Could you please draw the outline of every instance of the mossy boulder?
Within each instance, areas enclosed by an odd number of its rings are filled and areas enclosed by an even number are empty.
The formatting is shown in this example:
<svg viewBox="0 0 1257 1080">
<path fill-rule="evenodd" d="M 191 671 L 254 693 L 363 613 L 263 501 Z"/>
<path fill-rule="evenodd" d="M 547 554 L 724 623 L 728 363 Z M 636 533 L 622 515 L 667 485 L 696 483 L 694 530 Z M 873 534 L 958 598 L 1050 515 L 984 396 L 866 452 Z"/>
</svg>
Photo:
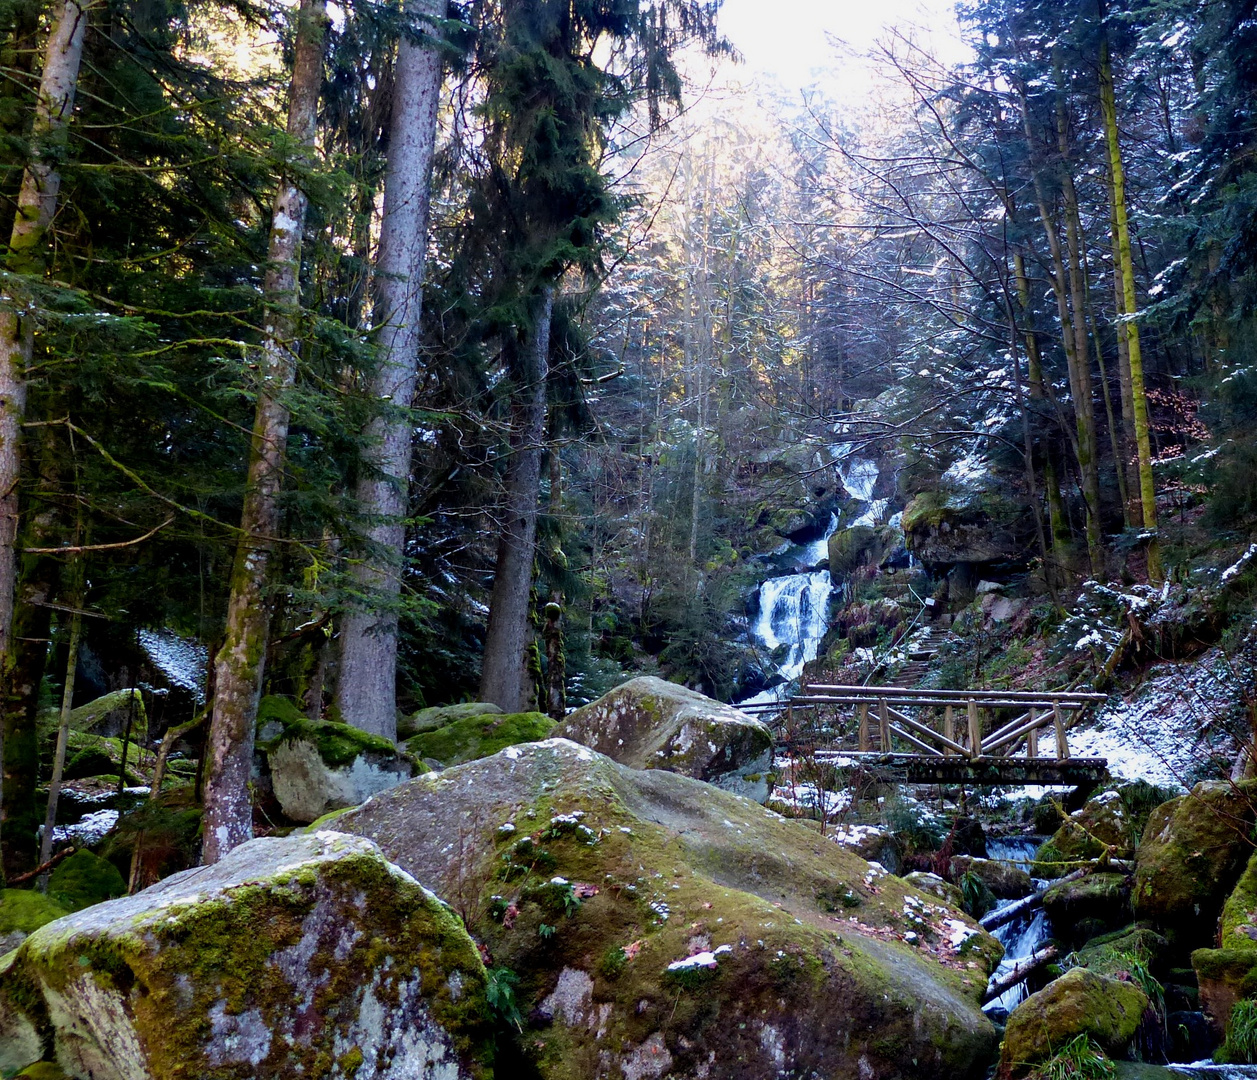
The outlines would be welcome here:
<svg viewBox="0 0 1257 1080">
<path fill-rule="evenodd" d="M 62 778 L 67 781 L 100 776 L 119 776 L 122 768 L 123 752 L 123 739 L 72 730 L 68 732 L 66 757 Z M 126 748 L 126 782 L 129 787 L 148 783 L 148 778 L 141 770 L 141 765 L 151 765 L 154 755 L 139 748 L 134 741 L 129 741 Z"/>
<path fill-rule="evenodd" d="M 1063 876 L 1084 862 L 1098 858 L 1110 850 L 1112 857 L 1127 859 L 1134 854 L 1134 820 L 1119 792 L 1111 789 L 1091 799 L 1064 821 L 1053 835 L 1036 854 L 1035 873 L 1045 877 Z"/>
<path fill-rule="evenodd" d="M 292 701 L 269 695 L 260 704 L 258 718 L 258 750 L 266 755 L 273 792 L 284 814 L 293 821 L 310 823 L 334 809 L 357 805 L 376 793 L 403 782 L 426 766 L 418 765 L 386 739 L 340 723 L 307 719 Z"/>
<path fill-rule="evenodd" d="M 126 883 L 118 869 L 110 862 L 87 850 L 79 850 L 55 867 L 49 878 L 47 895 L 70 912 L 125 895 Z"/>
<path fill-rule="evenodd" d="M 483 963 L 457 916 L 362 838 L 324 832 L 300 837 L 258 839 L 237 848 L 218 864 L 176 874 L 139 894 L 84 909 L 37 930 L 17 951 L 0 984 L 25 989 L 26 1015 L 62 1069 L 78 1079 L 240 1080 L 297 1076 L 364 1079 L 391 1076 L 486 1077 L 491 1033 Z"/>
<path fill-rule="evenodd" d="M 1254 783 L 1201 782 L 1188 793 L 1158 806 L 1149 816 L 1137 853 L 1133 900 L 1136 917 L 1150 921 L 1179 949 L 1210 944 L 1222 907 L 1254 850 L 1248 836 L 1254 821 Z"/>
<path fill-rule="evenodd" d="M 464 702 L 457 704 L 424 708 L 407 717 L 402 717 L 398 723 L 398 740 L 404 741 L 416 735 L 439 729 L 455 721 L 492 714 L 501 714 L 502 710 L 498 705 L 488 702 Z"/>
<path fill-rule="evenodd" d="M 634 678 L 572 713 L 553 730 L 553 735 L 584 744 L 620 763 L 639 769 L 661 769 L 686 775 L 762 802 L 771 794 L 772 735 L 766 725 L 746 713 L 679 685 L 651 676 Z"/>
<path fill-rule="evenodd" d="M 929 491 L 917 495 L 905 508 L 901 523 L 907 547 L 923 562 L 930 564 L 981 563 L 996 562 L 1015 557 L 1024 549 L 1024 543 L 1013 527 L 1020 515 L 1019 510 L 990 492 L 976 493 Z"/>
<path fill-rule="evenodd" d="M 1129 975 L 1132 959 L 1147 966 L 1155 972 L 1163 970 L 1168 944 L 1167 940 L 1146 925 L 1134 924 L 1115 931 L 1091 938 L 1074 953 L 1074 966 L 1084 967 L 1098 974 L 1114 977 Z"/>
<path fill-rule="evenodd" d="M 566 739 L 510 747 L 497 755 L 417 778 L 336 819 L 336 828 L 375 839 L 389 858 L 448 897 L 497 966 L 516 972 L 515 1000 L 522 1028 L 515 1051 L 526 1060 L 513 1074 L 560 1080 L 600 1077 L 700 1077 L 861 1076 L 930 1078 L 980 1074 L 995 1055 L 995 1030 L 978 1008 L 988 974 L 1003 950 L 962 913 L 876 868 L 804 823 L 788 820 L 748 800 L 665 770 L 633 770 Z"/>
<path fill-rule="evenodd" d="M 833 582 L 847 581 L 859 569 L 880 564 L 894 544 L 897 537 L 892 530 L 880 530 L 864 525 L 857 525 L 835 532 L 828 540 L 829 568 Z"/>
<path fill-rule="evenodd" d="M 1096 936 L 1126 926 L 1131 920 L 1131 879 L 1127 874 L 1099 872 L 1090 874 L 1078 880 L 1060 882 L 1048 889 L 1043 898 L 1043 907 L 1057 936 L 1071 945 L 1079 945 Z"/>
<path fill-rule="evenodd" d="M 914 871 L 904 875 L 903 880 L 913 888 L 944 900 L 954 908 L 963 909 L 964 905 L 964 897 L 960 888 L 936 874 L 923 871 Z"/>
<path fill-rule="evenodd" d="M 954 856 L 950 862 L 948 876 L 953 883 L 958 883 L 966 873 L 974 873 L 998 900 L 1020 899 L 1034 891 L 1034 886 L 1029 874 L 1019 868 L 1002 861 L 966 856 Z"/>
<path fill-rule="evenodd" d="M 1236 886 L 1223 906 L 1218 935 L 1219 949 L 1199 949 L 1191 955 L 1197 978 L 1201 1006 L 1218 1035 L 1223 1035 L 1233 1007 L 1238 1000 L 1257 996 L 1257 853 L 1250 859 Z"/>
<path fill-rule="evenodd" d="M 28 935 L 44 925 L 68 913 L 68 909 L 55 899 L 32 889 L 0 889 L 0 956 L 18 946 Z"/>
<path fill-rule="evenodd" d="M 999 1076 L 1004 1077 L 1025 1076 L 1037 1064 L 1045 1061 L 1077 1035 L 1088 1035 L 1107 1055 L 1120 1058 L 1126 1056 L 1150 1001 L 1140 987 L 1133 983 L 1103 976 L 1082 968 L 1074 968 L 1022 1002 L 1008 1018 L 1001 1053 Z"/>
<path fill-rule="evenodd" d="M 473 715 L 453 720 L 437 729 L 413 736 L 406 744 L 408 752 L 416 759 L 431 759 L 445 766 L 460 764 L 496 753 L 508 746 L 546 738 L 555 725 L 555 720 L 540 712 L 506 714 L 499 712 Z"/>
</svg>

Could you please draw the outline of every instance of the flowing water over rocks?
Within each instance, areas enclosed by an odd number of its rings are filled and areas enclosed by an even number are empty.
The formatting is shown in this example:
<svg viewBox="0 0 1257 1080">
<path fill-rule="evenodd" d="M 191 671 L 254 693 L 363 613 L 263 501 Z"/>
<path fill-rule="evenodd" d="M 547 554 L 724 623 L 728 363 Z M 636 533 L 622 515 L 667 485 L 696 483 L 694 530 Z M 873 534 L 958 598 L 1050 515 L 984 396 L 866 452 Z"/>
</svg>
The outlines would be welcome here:
<svg viewBox="0 0 1257 1080">
<path fill-rule="evenodd" d="M 994 935 L 1005 948 L 1004 956 L 991 980 L 996 981 L 1011 972 L 1018 962 L 1029 958 L 1050 937 L 1050 926 L 1043 908 L 1037 908 L 995 930 Z M 1043 837 L 1011 837 L 999 839 L 991 838 L 987 841 L 988 857 L 1030 872 L 1035 853 Z M 984 1012 L 997 1017 L 1007 1015 L 1028 996 L 1027 986 L 1022 981 L 984 1005 Z M 1018 902 L 1014 899 L 997 904 L 997 910 Z M 1034 879 L 1036 890 L 1048 883 L 1041 879 Z"/>
</svg>

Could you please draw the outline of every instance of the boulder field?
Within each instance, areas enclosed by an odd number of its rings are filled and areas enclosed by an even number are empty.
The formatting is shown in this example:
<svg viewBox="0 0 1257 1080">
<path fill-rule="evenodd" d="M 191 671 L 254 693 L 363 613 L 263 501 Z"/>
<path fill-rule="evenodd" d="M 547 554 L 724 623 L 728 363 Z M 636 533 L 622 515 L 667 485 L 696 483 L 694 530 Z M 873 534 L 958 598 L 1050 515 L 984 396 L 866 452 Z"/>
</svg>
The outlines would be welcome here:
<svg viewBox="0 0 1257 1080">
<path fill-rule="evenodd" d="M 996 1055 L 997 1033 L 978 1006 L 1001 947 L 962 912 L 858 857 L 805 823 L 789 821 L 749 800 L 667 771 L 630 769 L 567 739 L 510 746 L 497 755 L 415 779 L 337 817 L 328 826 L 370 839 L 396 864 L 436 890 L 464 917 L 492 972 L 511 972 L 520 1072 L 551 1080 L 807 1076 L 871 1078 L 978 1076 Z"/>
</svg>

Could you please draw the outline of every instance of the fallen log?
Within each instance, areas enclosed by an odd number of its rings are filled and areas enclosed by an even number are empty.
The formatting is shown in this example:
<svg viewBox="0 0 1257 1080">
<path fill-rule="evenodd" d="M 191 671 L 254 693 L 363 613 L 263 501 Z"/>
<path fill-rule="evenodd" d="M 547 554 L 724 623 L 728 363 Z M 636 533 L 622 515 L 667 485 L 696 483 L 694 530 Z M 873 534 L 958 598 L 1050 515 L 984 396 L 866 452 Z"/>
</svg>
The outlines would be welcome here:
<svg viewBox="0 0 1257 1080">
<path fill-rule="evenodd" d="M 1087 867 L 1073 872 L 1061 878 L 1053 880 L 1050 884 L 1030 895 L 989 913 L 979 920 L 979 925 L 988 932 L 1013 920 L 1026 912 L 1040 905 L 1049 889 L 1059 884 L 1080 879 L 1090 872 L 1091 868 Z"/>
<path fill-rule="evenodd" d="M 1012 969 L 1000 977 L 991 979 L 983 998 L 984 1005 L 1023 981 L 1035 970 L 1055 960 L 1058 956 L 1057 945 L 1049 944 L 1037 950 L 1028 957 L 1018 960 Z"/>
</svg>

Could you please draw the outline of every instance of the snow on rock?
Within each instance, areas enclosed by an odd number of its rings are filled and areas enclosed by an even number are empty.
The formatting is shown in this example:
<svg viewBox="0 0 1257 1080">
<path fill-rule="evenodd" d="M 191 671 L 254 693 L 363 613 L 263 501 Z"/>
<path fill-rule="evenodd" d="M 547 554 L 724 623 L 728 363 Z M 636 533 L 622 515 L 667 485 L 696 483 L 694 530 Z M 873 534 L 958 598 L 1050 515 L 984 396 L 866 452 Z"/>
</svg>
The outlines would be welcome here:
<svg viewBox="0 0 1257 1080">
<path fill-rule="evenodd" d="M 138 634 L 139 643 L 152 664 L 163 674 L 172 685 L 191 693 L 196 703 L 201 705 L 205 700 L 204 684 L 207 670 L 208 650 L 203 644 L 165 630 L 141 629 Z"/>
<path fill-rule="evenodd" d="M 75 824 L 54 827 L 53 835 L 54 843 L 70 841 L 80 846 L 90 847 L 101 842 L 115 827 L 120 815 L 117 809 L 103 809 L 88 814 Z"/>
</svg>

